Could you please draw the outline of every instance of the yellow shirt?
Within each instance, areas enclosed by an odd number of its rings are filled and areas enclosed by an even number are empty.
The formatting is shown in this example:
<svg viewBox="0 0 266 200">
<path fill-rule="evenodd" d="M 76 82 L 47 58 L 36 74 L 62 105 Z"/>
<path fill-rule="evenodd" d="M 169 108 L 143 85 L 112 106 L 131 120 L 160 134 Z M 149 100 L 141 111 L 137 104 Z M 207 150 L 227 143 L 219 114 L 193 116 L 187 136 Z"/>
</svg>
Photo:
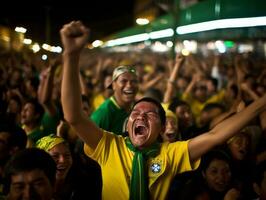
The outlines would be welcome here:
<svg viewBox="0 0 266 200">
<path fill-rule="evenodd" d="M 129 199 L 129 190 L 132 167 L 132 162 L 134 153 L 127 148 L 123 137 L 112 134 L 108 132 L 105 132 L 102 138 L 94 152 L 91 152 L 89 147 L 85 145 L 84 148 L 86 155 L 97 161 L 101 167 L 103 183 L 102 198 L 103 200 L 108 199 L 125 200 Z M 178 142 L 172 143 L 162 143 L 159 155 L 154 158 L 149 158 L 147 162 L 148 168 L 150 199 L 166 199 L 171 182 L 175 174 L 196 169 L 200 162 L 199 160 L 192 165 L 189 160 L 188 145 L 187 141 Z"/>
<path fill-rule="evenodd" d="M 197 122 L 198 121 L 199 121 L 200 114 L 202 110 L 207 104 L 212 103 L 217 103 L 222 102 L 223 98 L 224 98 L 225 92 L 223 89 L 216 94 L 208 98 L 205 102 L 201 102 L 194 98 L 193 98 L 191 94 L 186 94 L 184 93 L 181 98 L 181 99 L 185 101 L 190 105 L 191 109 L 192 112 Z"/>
<path fill-rule="evenodd" d="M 94 112 L 105 100 L 105 99 L 102 93 L 97 93 L 99 94 L 94 95 L 92 100 L 92 104 L 93 110 Z"/>
</svg>

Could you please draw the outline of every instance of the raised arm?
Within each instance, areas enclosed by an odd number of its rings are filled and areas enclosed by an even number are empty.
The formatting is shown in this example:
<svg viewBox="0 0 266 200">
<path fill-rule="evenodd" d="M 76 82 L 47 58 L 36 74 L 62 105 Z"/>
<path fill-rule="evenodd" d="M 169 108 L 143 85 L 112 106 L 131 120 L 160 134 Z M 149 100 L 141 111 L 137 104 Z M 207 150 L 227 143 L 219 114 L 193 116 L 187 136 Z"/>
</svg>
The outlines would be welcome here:
<svg viewBox="0 0 266 200">
<path fill-rule="evenodd" d="M 52 96 L 54 84 L 53 85 L 54 81 L 55 72 L 57 67 L 61 62 L 61 57 L 59 57 L 51 61 L 50 62 L 48 68 L 43 71 L 41 81 L 38 90 L 38 97 L 39 101 L 43 106 L 45 108 L 46 112 L 48 112 L 50 116 L 54 116 L 56 113 L 56 107 L 52 100 Z"/>
<path fill-rule="evenodd" d="M 61 98 L 64 115 L 67 122 L 74 128 L 78 135 L 91 149 L 95 149 L 103 134 L 101 130 L 91 121 L 85 115 L 82 110 L 81 92 L 79 78 L 79 60 L 80 54 L 86 44 L 89 34 L 89 30 L 79 21 L 72 21 L 71 23 L 64 25 L 60 31 L 61 39 L 63 46 L 64 50 L 63 55 L 63 66 L 62 89 L 62 93 Z"/>
<path fill-rule="evenodd" d="M 195 161 L 212 148 L 217 145 L 222 144 L 237 133 L 255 117 L 261 113 L 266 110 L 266 93 L 264 95 L 244 109 L 240 112 L 239 112 L 219 123 L 212 129 L 208 132 L 201 135 L 190 140 L 188 145 L 190 156 L 191 161 Z"/>
<path fill-rule="evenodd" d="M 173 68 L 171 72 L 170 77 L 167 83 L 166 92 L 165 91 L 163 102 L 165 103 L 169 103 L 173 97 L 174 95 L 174 90 L 176 89 L 175 85 L 177 78 L 178 73 L 180 68 L 181 67 L 184 60 L 184 58 L 179 55 L 176 55 L 174 68 Z"/>
</svg>

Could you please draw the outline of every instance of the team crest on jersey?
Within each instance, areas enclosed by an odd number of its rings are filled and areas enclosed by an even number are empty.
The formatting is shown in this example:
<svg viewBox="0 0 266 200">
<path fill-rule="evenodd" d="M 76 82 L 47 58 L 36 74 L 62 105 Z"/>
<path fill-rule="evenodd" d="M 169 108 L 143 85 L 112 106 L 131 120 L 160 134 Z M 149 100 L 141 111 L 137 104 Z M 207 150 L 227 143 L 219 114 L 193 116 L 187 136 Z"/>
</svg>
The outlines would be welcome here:
<svg viewBox="0 0 266 200">
<path fill-rule="evenodd" d="M 159 173 L 161 170 L 161 164 L 159 163 L 153 163 L 150 168 L 152 169 L 150 170 L 154 173 Z"/>
</svg>

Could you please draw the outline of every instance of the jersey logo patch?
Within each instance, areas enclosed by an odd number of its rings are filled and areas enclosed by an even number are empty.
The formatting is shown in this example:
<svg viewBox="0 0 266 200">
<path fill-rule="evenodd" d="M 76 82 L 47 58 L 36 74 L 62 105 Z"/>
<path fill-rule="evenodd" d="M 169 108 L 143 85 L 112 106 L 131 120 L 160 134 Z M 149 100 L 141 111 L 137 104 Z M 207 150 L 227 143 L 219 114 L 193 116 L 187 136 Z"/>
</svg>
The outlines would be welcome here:
<svg viewBox="0 0 266 200">
<path fill-rule="evenodd" d="M 161 167 L 160 163 L 153 163 L 151 166 L 151 171 L 154 173 L 159 173 L 161 171 Z"/>
</svg>

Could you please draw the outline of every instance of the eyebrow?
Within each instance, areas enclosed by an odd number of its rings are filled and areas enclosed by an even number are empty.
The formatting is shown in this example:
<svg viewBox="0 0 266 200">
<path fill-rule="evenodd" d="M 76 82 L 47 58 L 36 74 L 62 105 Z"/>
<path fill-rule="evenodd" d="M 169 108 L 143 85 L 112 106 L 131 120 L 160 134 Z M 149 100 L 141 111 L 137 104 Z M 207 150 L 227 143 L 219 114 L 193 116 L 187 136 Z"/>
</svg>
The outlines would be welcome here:
<svg viewBox="0 0 266 200">
<path fill-rule="evenodd" d="M 160 113 L 156 110 L 149 110 L 143 113 L 149 113 L 150 112 L 158 114 Z M 141 109 L 139 109 L 133 108 L 131 112 L 136 111 L 140 112 L 141 111 L 143 110 Z"/>
<path fill-rule="evenodd" d="M 39 177 L 31 181 L 31 183 L 40 182 L 45 180 L 44 177 Z M 26 184 L 24 183 L 26 182 L 22 181 L 18 180 L 20 181 L 16 181 L 12 183 L 10 184 L 12 185 L 17 185 Z"/>
</svg>

